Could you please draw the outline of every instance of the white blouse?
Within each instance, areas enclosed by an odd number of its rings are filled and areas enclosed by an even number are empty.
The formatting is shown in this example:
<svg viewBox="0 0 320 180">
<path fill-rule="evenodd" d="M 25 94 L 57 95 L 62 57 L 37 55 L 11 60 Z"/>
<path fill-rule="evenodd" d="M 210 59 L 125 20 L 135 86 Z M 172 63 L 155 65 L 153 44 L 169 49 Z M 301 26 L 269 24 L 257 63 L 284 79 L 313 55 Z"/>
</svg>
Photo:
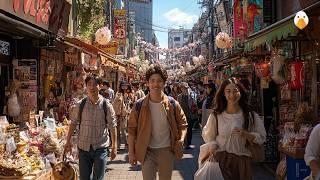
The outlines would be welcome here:
<svg viewBox="0 0 320 180">
<path fill-rule="evenodd" d="M 313 128 L 313 129 L 311 133 L 306 147 L 305 152 L 304 158 L 307 165 L 309 166 L 311 161 L 314 160 L 319 161 L 320 157 L 320 143 L 319 139 L 320 135 L 320 123 Z"/>
<path fill-rule="evenodd" d="M 238 128 L 243 128 L 244 119 L 242 111 L 238 113 L 234 114 L 229 114 L 224 111 L 223 113 L 217 115 L 218 119 L 218 136 L 216 137 L 217 134 L 216 129 L 216 119 L 214 114 L 211 114 L 202 132 L 202 136 L 205 142 L 215 145 L 216 152 L 226 151 L 226 152 L 235 154 L 240 156 L 243 155 L 251 157 L 250 151 L 246 147 L 245 149 L 246 139 L 243 137 L 232 133 L 233 129 L 237 127 Z M 263 122 L 257 113 L 253 113 L 254 115 L 254 126 L 250 132 L 251 134 L 255 136 L 254 142 L 260 144 L 264 143 L 266 139 L 266 133 Z"/>
</svg>

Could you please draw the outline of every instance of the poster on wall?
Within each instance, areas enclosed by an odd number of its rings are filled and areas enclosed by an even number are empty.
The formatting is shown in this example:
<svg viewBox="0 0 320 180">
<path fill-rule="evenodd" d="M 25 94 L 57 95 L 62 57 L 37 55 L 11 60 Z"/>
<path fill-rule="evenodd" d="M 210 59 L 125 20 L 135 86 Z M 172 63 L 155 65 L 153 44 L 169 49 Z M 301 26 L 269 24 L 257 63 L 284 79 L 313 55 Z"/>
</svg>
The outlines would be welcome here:
<svg viewBox="0 0 320 180">
<path fill-rule="evenodd" d="M 36 86 L 37 84 L 37 63 L 36 59 L 21 59 L 19 60 L 13 60 L 13 78 L 17 80 L 21 83 L 21 88 L 23 89 L 27 89 L 31 86 Z"/>
<path fill-rule="evenodd" d="M 18 91 L 19 102 L 21 107 L 22 107 L 21 112 L 21 116 L 14 121 L 18 122 L 25 121 L 29 121 L 29 114 L 31 110 L 37 110 L 37 92 L 38 88 L 37 83 L 37 60 L 35 59 L 16 59 L 12 61 L 13 65 L 13 78 L 19 81 L 20 83 L 20 87 Z"/>
<path fill-rule="evenodd" d="M 250 34 L 258 31 L 262 29 L 263 27 L 263 0 L 246 0 L 242 2 L 243 4 L 242 6 L 244 10 L 244 14 L 246 21 L 247 26 L 247 30 Z"/>
</svg>

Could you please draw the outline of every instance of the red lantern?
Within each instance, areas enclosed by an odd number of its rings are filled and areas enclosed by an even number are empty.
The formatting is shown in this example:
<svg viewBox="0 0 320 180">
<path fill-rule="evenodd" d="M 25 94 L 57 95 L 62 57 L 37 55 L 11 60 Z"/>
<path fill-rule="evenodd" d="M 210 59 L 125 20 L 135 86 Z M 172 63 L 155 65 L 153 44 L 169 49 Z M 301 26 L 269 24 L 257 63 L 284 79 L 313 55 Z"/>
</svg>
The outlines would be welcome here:
<svg viewBox="0 0 320 180">
<path fill-rule="evenodd" d="M 296 89 L 301 89 L 304 85 L 304 66 L 303 62 L 299 61 L 295 61 L 295 62 L 290 63 L 290 83 L 291 89 L 298 90 Z"/>
<path fill-rule="evenodd" d="M 255 68 L 256 74 L 259 78 L 263 77 L 267 77 L 268 76 L 270 72 L 269 69 L 269 65 L 266 63 L 259 63 L 255 65 Z"/>
</svg>

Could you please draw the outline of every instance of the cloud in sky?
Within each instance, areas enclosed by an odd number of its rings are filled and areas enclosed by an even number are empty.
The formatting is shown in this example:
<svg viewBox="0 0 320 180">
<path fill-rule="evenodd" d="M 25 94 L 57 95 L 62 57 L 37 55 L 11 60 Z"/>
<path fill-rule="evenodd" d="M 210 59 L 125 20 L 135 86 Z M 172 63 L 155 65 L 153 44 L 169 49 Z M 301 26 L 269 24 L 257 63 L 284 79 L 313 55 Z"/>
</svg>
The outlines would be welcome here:
<svg viewBox="0 0 320 180">
<path fill-rule="evenodd" d="M 192 14 L 188 14 L 184 12 L 177 8 L 174 8 L 165 13 L 164 14 L 163 16 L 169 21 L 179 26 L 180 25 L 188 25 L 192 24 L 196 21 L 197 17 L 197 16 Z"/>
</svg>

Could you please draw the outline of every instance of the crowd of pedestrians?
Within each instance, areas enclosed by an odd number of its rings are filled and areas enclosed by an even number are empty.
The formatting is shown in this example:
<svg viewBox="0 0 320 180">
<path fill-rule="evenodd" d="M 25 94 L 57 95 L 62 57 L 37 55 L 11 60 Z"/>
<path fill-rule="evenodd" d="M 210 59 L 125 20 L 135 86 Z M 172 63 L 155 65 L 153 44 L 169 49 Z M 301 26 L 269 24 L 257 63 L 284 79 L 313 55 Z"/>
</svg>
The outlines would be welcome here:
<svg viewBox="0 0 320 180">
<path fill-rule="evenodd" d="M 263 121 L 247 102 L 250 95 L 246 87 L 241 81 L 235 78 L 226 79 L 218 88 L 211 80 L 207 83 L 189 81 L 185 82 L 176 81 L 172 82 L 167 81 L 168 76 L 165 70 L 156 65 L 149 68 L 145 74 L 146 84 L 121 82 L 116 93 L 111 89 L 109 81 L 100 82 L 100 78 L 90 75 L 85 79 L 87 97 L 78 102 L 70 117 L 72 122 L 69 129 L 65 153 L 69 151 L 71 144 L 70 140 L 74 131 L 79 127 L 78 141 L 80 176 L 80 180 L 88 180 L 91 176 L 95 180 L 100 180 L 104 179 L 107 156 L 113 160 L 116 156 L 121 144 L 125 144 L 125 148 L 128 152 L 129 162 L 133 167 L 139 162 L 142 166 L 143 180 L 155 180 L 157 172 L 160 180 L 167 180 L 171 179 L 174 161 L 181 159 L 185 150 L 192 148 L 192 130 L 200 127 L 207 151 L 205 155 L 199 155 L 200 162 L 205 163 L 209 157 L 213 156 L 220 166 L 221 173 L 226 180 L 239 179 L 252 179 L 251 163 L 257 156 L 256 152 L 251 150 L 255 147 L 261 147 L 266 140 L 266 133 Z M 316 168 L 314 161 L 310 160 L 312 166 Z"/>
</svg>

